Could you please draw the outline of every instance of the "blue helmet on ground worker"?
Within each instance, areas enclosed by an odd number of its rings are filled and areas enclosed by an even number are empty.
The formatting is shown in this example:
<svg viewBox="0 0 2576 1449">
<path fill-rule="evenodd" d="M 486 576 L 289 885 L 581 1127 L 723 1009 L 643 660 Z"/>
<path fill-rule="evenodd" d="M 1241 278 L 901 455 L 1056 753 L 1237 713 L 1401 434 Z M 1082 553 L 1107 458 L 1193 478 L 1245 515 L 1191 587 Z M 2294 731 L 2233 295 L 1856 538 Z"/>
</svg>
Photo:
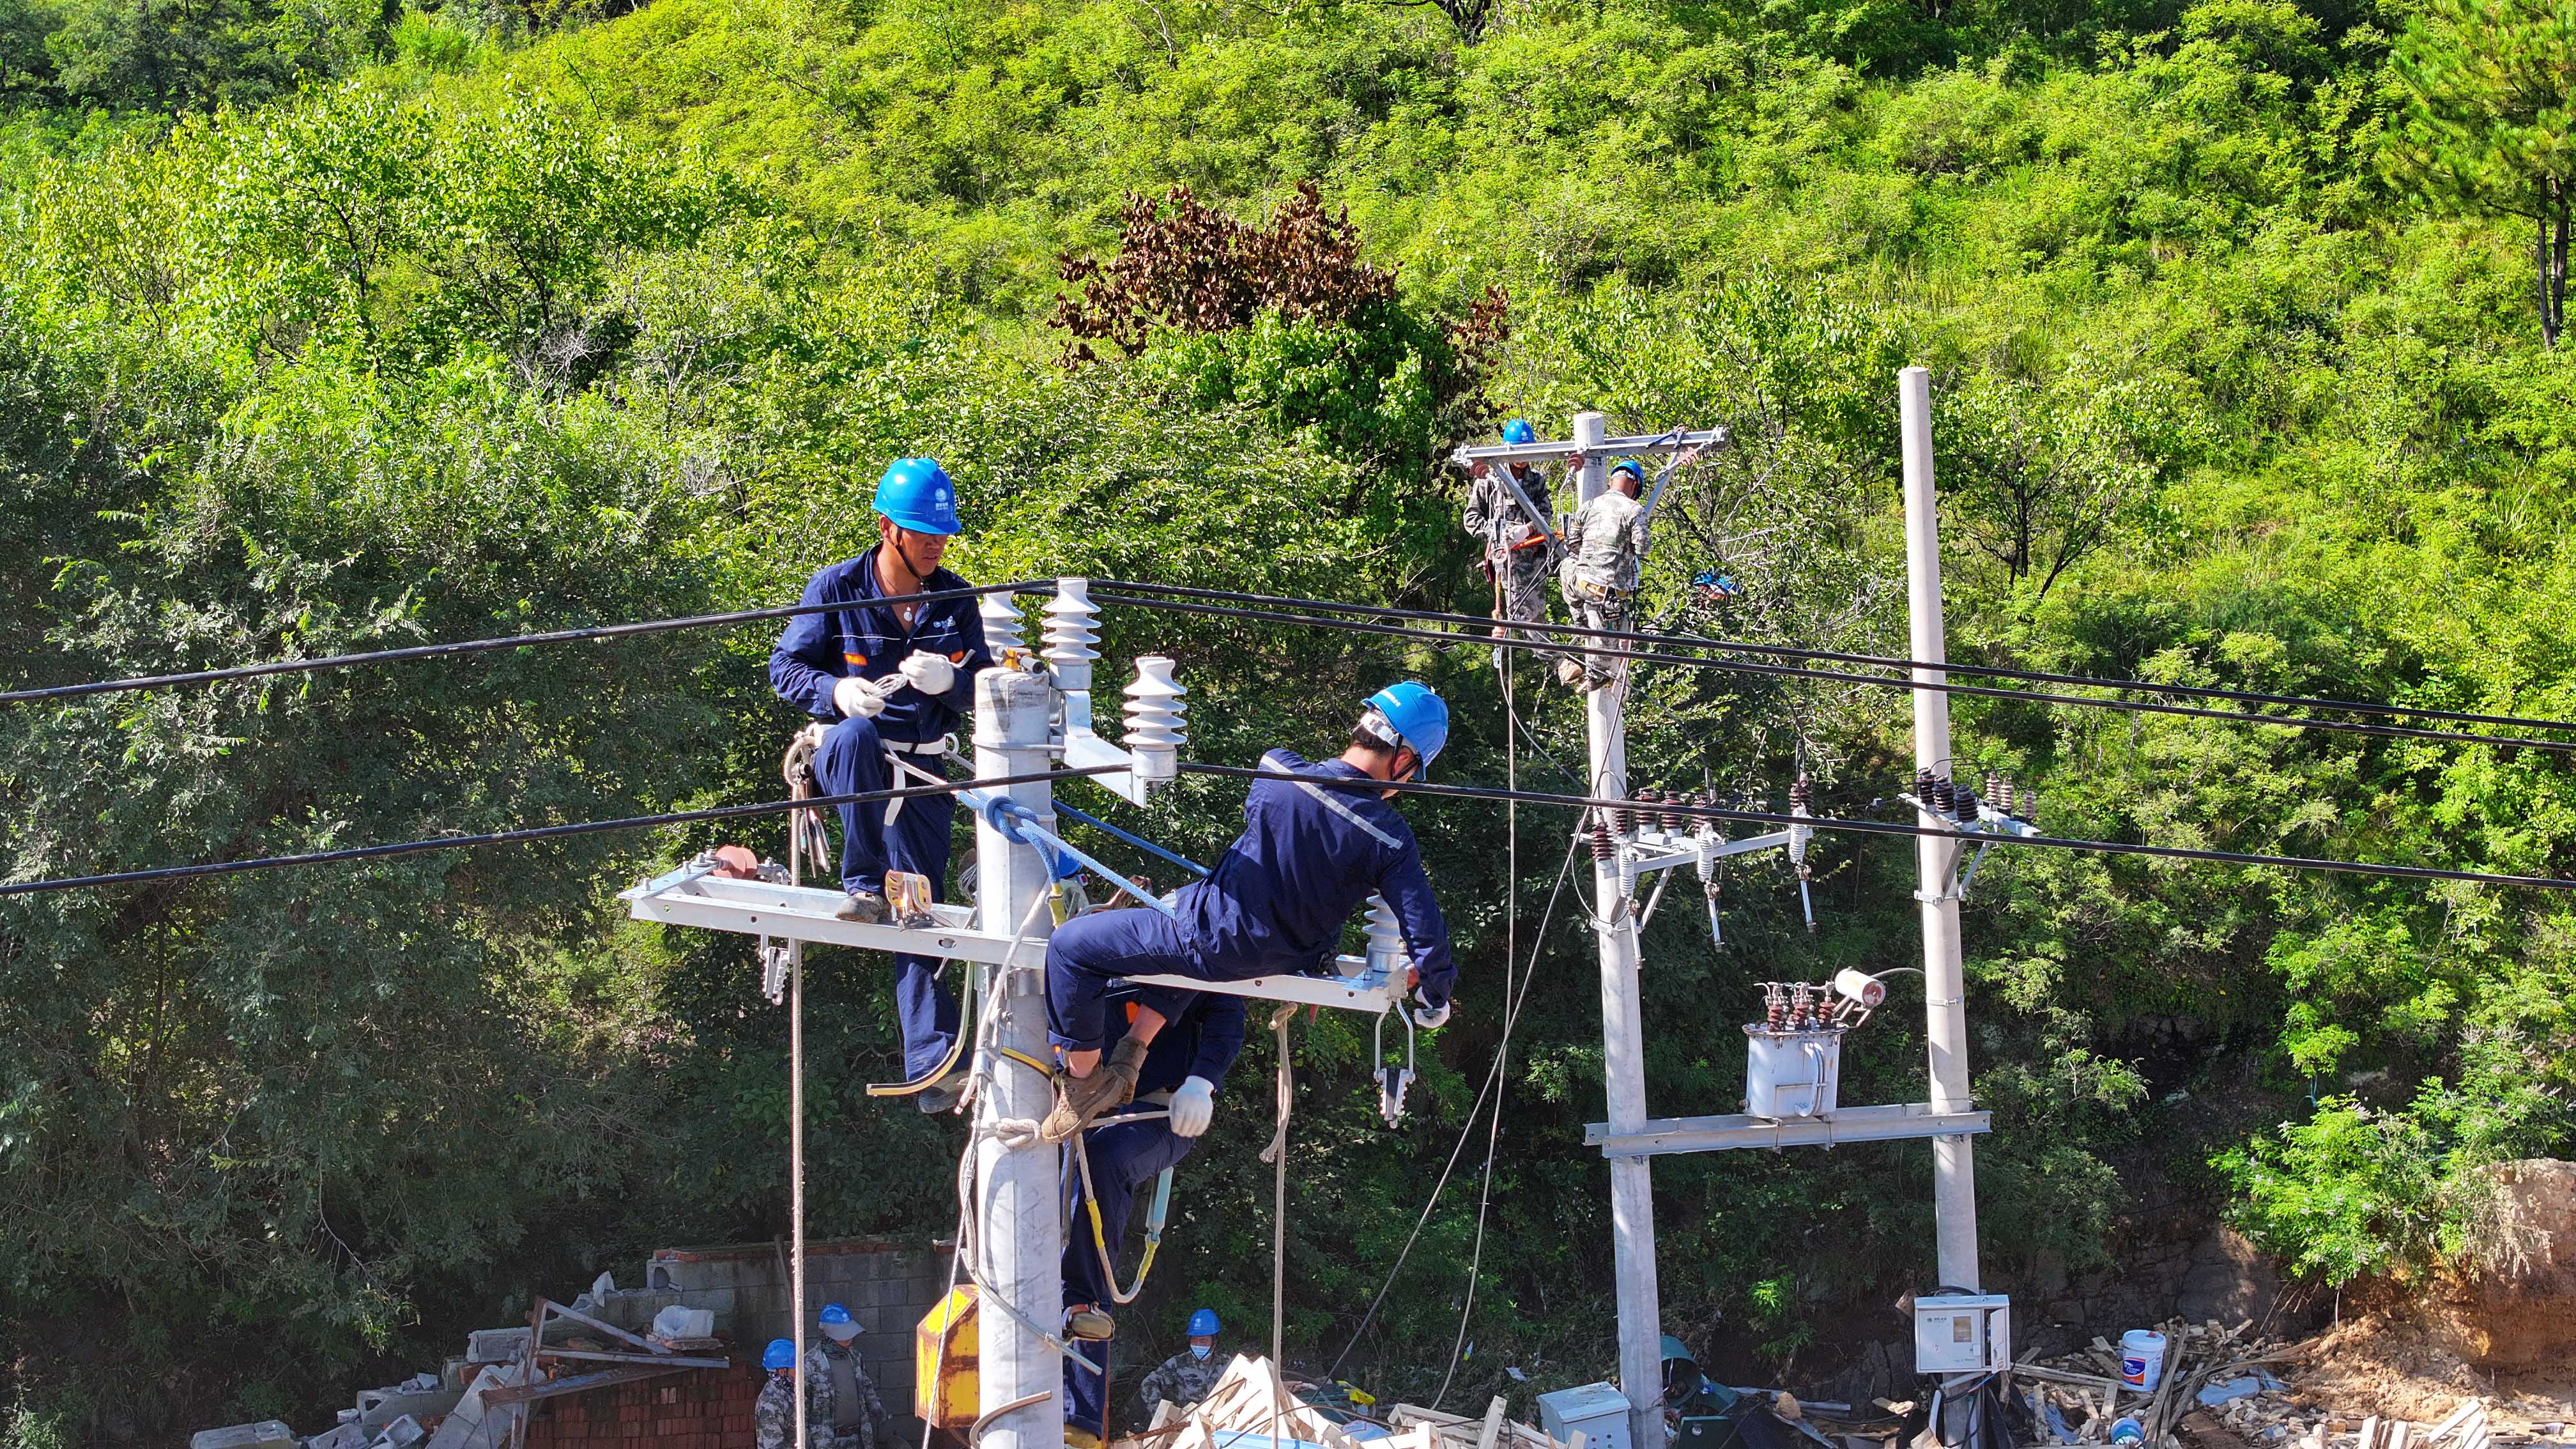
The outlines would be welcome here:
<svg viewBox="0 0 2576 1449">
<path fill-rule="evenodd" d="M 753 1416 L 755 1449 L 791 1449 L 795 1442 L 795 1395 L 797 1391 L 796 1352 L 792 1341 L 782 1338 L 769 1341 L 760 1359 L 767 1374 L 754 1404 Z M 808 1413 L 809 1428 L 820 1421 L 809 1402 Z"/>
<path fill-rule="evenodd" d="M 1265 755 L 1245 806 L 1246 827 L 1205 879 L 1177 892 L 1178 921 L 1151 910 L 1098 912 L 1069 921 L 1050 938 L 1046 961 L 1050 1040 L 1062 1056 L 1056 1105 L 1040 1127 L 1045 1140 L 1062 1141 L 1102 1110 L 1128 1102 L 1155 1034 L 1189 1007 L 1195 991 L 1161 986 L 1136 988 L 1137 1017 L 1103 1063 L 1110 1041 L 1103 998 L 1112 982 L 1139 975 L 1172 974 L 1220 982 L 1318 970 L 1327 964 L 1351 915 L 1372 893 L 1382 897 L 1398 922 L 1414 963 L 1421 1004 L 1412 1019 L 1426 1029 L 1446 1022 L 1456 972 L 1446 928 L 1412 831 L 1391 804 L 1389 784 L 1418 776 L 1448 738 L 1448 708 L 1429 688 L 1409 681 L 1371 695 L 1339 758 L 1310 762 L 1283 748 Z"/>
<path fill-rule="evenodd" d="M 967 581 L 940 566 L 946 545 L 960 531 L 954 484 L 935 459 L 900 458 L 887 467 L 875 489 L 878 543 L 866 553 L 819 569 L 804 590 L 800 603 L 832 607 L 791 618 L 770 657 L 773 690 L 817 721 L 806 732 L 815 787 L 821 794 L 859 794 L 924 782 L 895 768 L 895 760 L 937 777 L 948 775 L 943 744 L 971 704 L 974 674 L 992 664 L 974 598 L 905 603 L 907 595 L 966 590 Z M 947 795 L 840 806 L 842 918 L 871 923 L 889 916 L 889 872 L 897 876 L 897 899 L 939 900 L 946 881 L 954 803 Z M 950 1064 L 957 1031 L 956 998 L 940 987 L 937 959 L 897 954 L 895 992 L 902 1027 L 906 1076 L 917 1081 Z M 915 1099 L 925 1112 L 953 1107 L 963 1073 L 952 1071 Z"/>
<path fill-rule="evenodd" d="M 1110 1352 L 1115 1326 L 1108 1312 L 1117 1291 L 1112 1263 L 1117 1245 L 1127 1240 L 1135 1198 L 1141 1188 L 1188 1157 L 1212 1121 L 1216 1091 L 1245 1043 L 1247 1014 L 1244 997 L 1201 992 L 1156 1034 L 1141 1062 L 1132 1110 L 1111 1109 L 1082 1133 L 1083 1161 L 1066 1165 L 1067 1231 L 1060 1270 L 1067 1336 L 1095 1342 L 1098 1354 Z M 1111 1433 L 1105 1379 L 1068 1356 L 1064 1359 L 1065 1429 L 1070 1449 L 1093 1449 Z M 1114 987 L 1105 1001 L 1110 1032 L 1131 1029 L 1126 1009 L 1137 989 Z M 1214 1333 L 1214 1314 L 1204 1308 L 1191 1319 L 1190 1333 Z M 1140 909 L 1104 913 L 1120 917 L 1156 914 Z M 1086 1179 L 1094 1200 L 1085 1202 Z"/>
</svg>

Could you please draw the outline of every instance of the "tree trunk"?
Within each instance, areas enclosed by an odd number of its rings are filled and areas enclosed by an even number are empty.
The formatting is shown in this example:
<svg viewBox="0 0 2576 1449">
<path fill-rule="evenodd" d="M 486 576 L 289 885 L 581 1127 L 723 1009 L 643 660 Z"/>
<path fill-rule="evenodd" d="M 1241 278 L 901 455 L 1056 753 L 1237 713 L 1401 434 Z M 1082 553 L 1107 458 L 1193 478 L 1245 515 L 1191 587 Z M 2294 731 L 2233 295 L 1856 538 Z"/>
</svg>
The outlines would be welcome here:
<svg viewBox="0 0 2576 1449">
<path fill-rule="evenodd" d="M 2571 210 L 2576 210 L 2576 197 L 2572 197 L 2565 181 L 2552 181 L 2550 190 L 2554 203 L 2554 236 L 2547 265 L 2546 286 L 2546 305 L 2548 324 L 2544 330 L 2549 344 L 2553 348 L 2558 337 L 2564 330 L 2570 244 Z"/>
</svg>

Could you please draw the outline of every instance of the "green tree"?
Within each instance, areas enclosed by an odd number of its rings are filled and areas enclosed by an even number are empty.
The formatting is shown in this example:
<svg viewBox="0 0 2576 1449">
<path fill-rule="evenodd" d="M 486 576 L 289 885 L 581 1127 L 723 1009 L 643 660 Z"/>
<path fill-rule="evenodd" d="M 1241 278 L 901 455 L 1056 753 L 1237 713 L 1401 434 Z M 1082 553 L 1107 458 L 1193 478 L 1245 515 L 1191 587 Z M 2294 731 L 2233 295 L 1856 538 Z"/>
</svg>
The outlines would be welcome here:
<svg viewBox="0 0 2576 1449">
<path fill-rule="evenodd" d="M 2517 216 L 2532 221 L 2537 302 L 2544 339 L 2553 347 L 2564 329 L 2571 217 L 2576 211 L 2576 7 L 2563 0 L 2436 0 L 2400 39 L 2392 61 L 2409 92 L 2401 121 L 2390 137 L 2389 153 L 2394 174 L 2433 200 L 2474 212 Z"/>
</svg>

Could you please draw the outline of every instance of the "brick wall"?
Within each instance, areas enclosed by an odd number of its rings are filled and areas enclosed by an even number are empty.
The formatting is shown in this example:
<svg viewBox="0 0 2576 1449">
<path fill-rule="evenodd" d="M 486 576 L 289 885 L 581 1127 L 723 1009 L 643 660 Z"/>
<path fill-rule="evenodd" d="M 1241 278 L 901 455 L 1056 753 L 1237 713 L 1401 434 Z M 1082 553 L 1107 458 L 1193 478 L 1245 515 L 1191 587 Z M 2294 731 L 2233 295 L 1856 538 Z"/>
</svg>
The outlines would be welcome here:
<svg viewBox="0 0 2576 1449">
<path fill-rule="evenodd" d="M 612 1446 L 658 1449 L 750 1449 L 754 1439 L 752 1412 L 764 1375 L 755 1367 L 738 1366 L 727 1370 L 702 1370 L 538 1402 L 526 1436 L 527 1449 L 608 1449 Z"/>
</svg>

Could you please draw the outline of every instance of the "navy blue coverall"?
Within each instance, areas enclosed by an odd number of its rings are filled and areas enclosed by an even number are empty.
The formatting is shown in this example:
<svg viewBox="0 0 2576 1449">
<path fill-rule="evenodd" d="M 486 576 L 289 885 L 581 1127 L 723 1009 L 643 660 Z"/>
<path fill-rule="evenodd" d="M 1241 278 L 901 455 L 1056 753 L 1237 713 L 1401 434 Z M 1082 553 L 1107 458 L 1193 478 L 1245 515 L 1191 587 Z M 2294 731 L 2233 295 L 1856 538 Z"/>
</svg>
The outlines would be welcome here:
<svg viewBox="0 0 2576 1449">
<path fill-rule="evenodd" d="M 954 731 L 973 699 L 974 676 L 992 664 L 974 599 L 954 599 L 919 605 L 908 631 L 883 593 L 874 550 L 819 570 L 807 584 L 800 602 L 841 606 L 791 618 L 769 660 L 770 681 L 780 697 L 831 725 L 813 762 L 818 785 L 825 794 L 865 793 L 921 782 L 896 779 L 886 757 L 888 744 L 929 744 Z M 942 795 L 906 798 L 889 823 L 887 801 L 838 806 L 843 835 L 841 878 L 846 889 L 881 893 L 888 868 L 926 876 L 935 898 L 942 898 L 951 845 L 954 798 Z M 956 998 L 938 987 L 938 959 L 897 954 L 896 998 L 904 1040 L 905 1076 L 917 1080 L 947 1059 L 957 1028 Z M 902 661 L 917 650 L 939 654 L 955 668 L 953 687 L 934 697 L 908 685 L 895 691 L 875 718 L 843 717 L 831 698 L 837 680 L 850 675 L 873 680 L 898 674 Z M 969 588 L 955 573 L 940 568 L 922 583 L 926 592 Z M 925 756 L 914 763 L 945 776 L 945 765 Z"/>
<path fill-rule="evenodd" d="M 1177 893 L 1178 923 L 1148 909 L 1093 913 L 1068 922 L 1051 937 L 1047 954 L 1049 1037 L 1062 1050 L 1100 1050 L 1108 1045 L 1103 996 L 1111 981 L 1139 974 L 1174 974 L 1218 981 L 1317 971 L 1332 957 L 1346 922 L 1372 892 L 1383 896 L 1397 917 L 1420 980 L 1420 998 L 1432 1008 L 1448 1003 L 1456 974 L 1448 934 L 1411 830 L 1366 773 L 1337 759 L 1311 763 L 1283 748 L 1264 756 L 1265 777 L 1251 783 L 1245 808 L 1246 827 L 1205 879 Z M 1139 987 L 1137 1002 L 1174 1021 L 1200 993 L 1173 988 Z"/>
<path fill-rule="evenodd" d="M 1206 992 L 1157 1034 L 1140 1069 L 1136 1103 L 1125 1111 L 1156 1110 L 1144 1097 L 1177 1088 L 1194 1075 L 1218 1087 L 1245 1043 L 1247 1010 L 1243 997 Z M 1123 1242 L 1137 1190 L 1187 1157 L 1198 1140 L 1174 1133 L 1164 1118 L 1118 1125 L 1111 1113 L 1085 1133 L 1085 1149 L 1102 1216 L 1103 1235 L 1114 1256 Z M 1063 1303 L 1110 1307 L 1112 1295 L 1082 1200 L 1080 1174 L 1067 1147 L 1063 1168 L 1069 1222 L 1062 1260 Z M 1104 1444 L 1105 1380 L 1069 1359 L 1065 1359 L 1066 1424 L 1102 1434 Z M 1107 917 L 1162 917 L 1149 908 L 1096 912 L 1077 921 Z M 1123 1004 L 1139 988 L 1126 988 L 1106 1001 L 1114 1017 L 1124 1018 Z M 1084 1344 L 1086 1354 L 1109 1351 L 1109 1343 Z"/>
</svg>

